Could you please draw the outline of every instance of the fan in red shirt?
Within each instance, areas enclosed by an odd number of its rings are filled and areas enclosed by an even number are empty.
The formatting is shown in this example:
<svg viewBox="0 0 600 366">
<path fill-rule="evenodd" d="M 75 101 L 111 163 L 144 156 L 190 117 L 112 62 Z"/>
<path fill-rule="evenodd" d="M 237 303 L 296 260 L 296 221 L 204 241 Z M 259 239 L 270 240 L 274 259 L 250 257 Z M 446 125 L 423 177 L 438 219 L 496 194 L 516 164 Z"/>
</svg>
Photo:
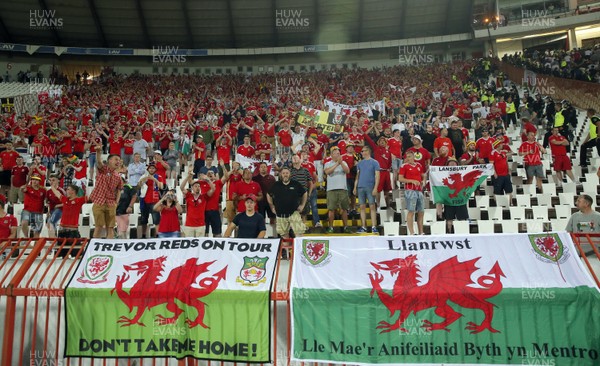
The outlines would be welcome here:
<svg viewBox="0 0 600 366">
<path fill-rule="evenodd" d="M 366 132 L 364 136 L 366 142 L 370 145 L 373 150 L 373 158 L 379 163 L 380 169 L 380 175 L 379 184 L 377 190 L 379 192 L 384 192 L 384 196 L 386 201 L 386 206 L 391 207 L 392 198 L 391 191 L 392 190 L 390 173 L 392 165 L 392 155 L 387 145 L 387 138 L 383 135 L 378 138 L 377 145 L 374 142 Z M 380 194 L 378 194 L 376 198 L 379 203 Z"/>
<path fill-rule="evenodd" d="M 217 176 L 214 172 L 209 170 L 206 175 L 207 181 L 214 185 L 214 190 L 211 195 L 206 195 L 208 196 L 205 209 L 205 225 L 206 229 L 205 236 L 208 236 L 210 230 L 212 233 L 213 237 L 221 237 L 222 232 L 221 207 L 220 203 L 222 190 L 225 183 L 228 179 L 228 174 L 226 171 L 219 180 Z"/>
<path fill-rule="evenodd" d="M 519 155 L 524 157 L 524 164 L 527 176 L 527 184 L 531 184 L 533 182 L 533 178 L 536 177 L 536 184 L 541 193 L 542 189 L 542 180 L 544 177 L 544 173 L 541 158 L 541 154 L 545 153 L 545 149 L 535 140 L 535 134 L 532 132 L 528 132 L 528 141 L 522 143 L 519 149 Z"/>
<path fill-rule="evenodd" d="M 478 139 L 476 143 L 476 147 L 479 153 L 479 157 L 485 161 L 485 162 L 489 162 L 489 156 L 493 149 L 493 145 L 494 139 L 489 136 L 489 131 L 487 128 L 482 130 L 482 137 Z"/>
<path fill-rule="evenodd" d="M 417 221 L 418 231 L 420 235 L 424 233 L 423 228 L 424 206 L 424 200 L 423 189 L 425 178 L 425 171 L 422 164 L 417 163 L 415 160 L 415 151 L 409 149 L 405 154 L 405 160 L 399 171 L 398 179 L 400 183 L 404 183 L 406 203 L 408 212 L 407 217 L 407 222 L 409 233 L 410 235 L 414 235 L 414 215 L 417 214 Z"/>
<path fill-rule="evenodd" d="M 7 202 L 6 197 L 0 193 L 0 238 L 7 238 L 12 239 L 17 237 L 17 233 L 18 223 L 16 217 L 5 212 L 5 206 Z M 7 243 L 0 241 L 0 247 L 2 247 Z"/>
<path fill-rule="evenodd" d="M 282 123 L 282 128 L 277 134 L 277 138 L 279 143 L 283 148 L 283 150 L 291 151 L 292 142 L 292 138 L 291 131 L 287 123 Z M 245 211 L 245 202 L 241 202 L 244 203 L 244 208 L 243 210 Z"/>
<path fill-rule="evenodd" d="M 29 237 L 29 226 L 31 223 L 31 228 L 33 232 L 33 237 L 38 237 L 43 227 L 43 215 L 44 203 L 46 196 L 46 189 L 40 186 L 41 177 L 38 175 L 32 175 L 30 179 L 30 184 L 21 187 L 21 189 L 24 193 L 24 205 L 21 217 L 21 224 L 24 237 Z"/>
<path fill-rule="evenodd" d="M 471 140 L 466 143 L 467 151 L 460 157 L 460 161 L 461 165 L 474 165 L 486 163 L 483 159 L 479 157 L 479 153 L 476 149 L 476 145 L 475 141 Z"/>
<path fill-rule="evenodd" d="M 78 230 L 79 226 L 79 220 L 83 205 L 87 202 L 87 197 L 83 196 L 79 197 L 77 196 L 78 188 L 75 184 L 67 186 L 64 196 L 57 188 L 53 187 L 51 189 L 54 194 L 55 195 L 60 198 L 62 205 L 62 214 L 58 236 L 62 238 L 80 238 L 80 234 Z"/>
<path fill-rule="evenodd" d="M 265 154 L 265 158 L 266 160 L 270 160 L 272 149 L 272 145 L 268 142 L 268 138 L 266 134 L 262 134 L 260 138 L 260 142 L 256 145 L 255 158 L 261 157 L 259 156 L 264 153 Z M 238 150 L 239 152 L 239 147 Z"/>
<path fill-rule="evenodd" d="M 454 147 L 451 140 L 447 137 L 448 135 L 448 131 L 446 128 L 442 128 L 440 132 L 440 137 L 436 138 L 434 142 L 434 149 L 435 155 L 440 155 L 439 151 L 442 146 L 445 146 L 448 150 L 448 155 L 450 156 L 454 156 Z"/>
<path fill-rule="evenodd" d="M 248 195 L 254 194 L 259 202 L 262 198 L 262 190 L 259 184 L 252 180 L 252 171 L 248 168 L 243 170 L 242 176 L 242 180 L 235 184 L 233 199 L 237 204 L 237 212 L 239 213 L 245 211 L 245 201 Z"/>
<path fill-rule="evenodd" d="M 537 129 L 534 124 L 530 122 L 531 121 L 523 117 L 522 122 L 522 129 L 521 138 L 522 142 L 528 141 L 527 140 L 527 136 L 529 132 L 534 132 L 532 133 L 537 134 Z"/>
<path fill-rule="evenodd" d="M 184 211 L 177 199 L 174 191 L 167 192 L 162 199 L 155 204 L 154 211 L 159 212 L 161 216 L 160 224 L 157 231 L 158 233 L 158 238 L 165 238 L 180 237 L 181 227 L 180 229 L 179 215 Z"/>
<path fill-rule="evenodd" d="M 512 199 L 512 194 L 513 190 L 510 171 L 508 165 L 508 156 L 510 151 L 503 150 L 503 143 L 499 138 L 492 143 L 494 149 L 490 154 L 489 161 L 493 163 L 495 172 L 494 175 L 494 195 L 498 195 L 509 194 L 509 203 Z"/>
<path fill-rule="evenodd" d="M 431 155 L 427 149 L 422 146 L 422 139 L 420 135 L 414 135 L 412 138 L 413 147 L 406 150 L 412 152 L 413 152 L 414 162 L 420 164 L 422 167 L 424 172 L 427 172 L 431 159 Z"/>
<path fill-rule="evenodd" d="M 572 165 L 567 152 L 567 147 L 569 143 L 568 139 L 560 134 L 558 126 L 552 129 L 552 134 L 548 139 L 553 159 L 553 168 L 556 173 L 557 182 L 557 186 L 562 186 L 563 178 L 563 172 L 566 172 L 566 174 L 571 180 L 577 184 L 581 183 L 575 179 L 572 170 Z"/>
<path fill-rule="evenodd" d="M 243 144 L 237 147 L 237 154 L 239 154 L 245 157 L 250 158 L 254 158 L 255 153 L 255 149 L 251 144 L 251 138 L 249 135 L 245 135 L 243 140 Z"/>
<path fill-rule="evenodd" d="M 188 184 L 193 181 L 193 175 L 190 174 L 181 184 L 180 189 L 184 196 L 187 211 L 183 231 L 185 237 L 201 237 L 205 235 L 205 214 L 208 198 L 214 194 L 215 187 L 213 183 L 208 181 L 208 179 L 203 175 L 203 180 L 198 180 L 193 182 L 190 189 L 187 188 Z"/>
</svg>

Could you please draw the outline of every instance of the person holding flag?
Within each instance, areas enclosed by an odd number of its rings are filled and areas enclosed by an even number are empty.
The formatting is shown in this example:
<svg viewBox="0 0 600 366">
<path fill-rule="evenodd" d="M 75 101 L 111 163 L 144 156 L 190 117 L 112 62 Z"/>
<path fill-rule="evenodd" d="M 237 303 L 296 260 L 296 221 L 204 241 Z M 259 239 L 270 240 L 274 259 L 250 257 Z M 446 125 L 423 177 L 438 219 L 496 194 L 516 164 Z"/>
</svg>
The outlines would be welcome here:
<svg viewBox="0 0 600 366">
<path fill-rule="evenodd" d="M 447 233 L 454 233 L 453 220 L 465 221 L 469 219 L 468 209 L 467 206 L 468 202 L 463 204 L 454 206 L 455 205 L 444 204 L 443 216 L 446 221 Z M 445 166 L 459 166 L 458 162 L 453 156 L 447 159 Z"/>
</svg>

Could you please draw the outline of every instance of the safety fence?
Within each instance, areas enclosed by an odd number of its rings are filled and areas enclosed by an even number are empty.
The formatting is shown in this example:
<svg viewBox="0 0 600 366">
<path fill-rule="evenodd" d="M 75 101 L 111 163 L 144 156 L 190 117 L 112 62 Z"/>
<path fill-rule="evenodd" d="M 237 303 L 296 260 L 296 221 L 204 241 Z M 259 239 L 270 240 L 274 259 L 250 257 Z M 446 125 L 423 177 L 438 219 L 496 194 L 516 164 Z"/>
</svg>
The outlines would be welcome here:
<svg viewBox="0 0 600 366">
<path fill-rule="evenodd" d="M 40 238 L 38 239 L 0 239 L 0 251 L 3 255 L 0 264 L 0 314 L 5 313 L 3 327 L 0 366 L 27 365 L 116 365 L 120 366 L 157 365 L 169 365 L 188 366 L 225 364 L 225 362 L 199 361 L 191 358 L 179 360 L 171 358 L 115 359 L 63 358 L 65 324 L 64 315 L 64 291 L 88 243 L 88 239 L 68 239 Z M 291 336 L 290 283 L 293 264 L 293 256 L 289 255 L 290 260 L 281 260 L 277 262 L 271 297 L 272 337 L 272 365 L 289 365 L 291 354 Z M 596 282 L 600 286 L 598 275 L 600 271 L 600 234 L 574 234 L 573 240 L 579 255 Z M 293 243 L 291 240 L 282 240 L 279 256 L 281 258 L 282 251 L 291 251 Z"/>
</svg>

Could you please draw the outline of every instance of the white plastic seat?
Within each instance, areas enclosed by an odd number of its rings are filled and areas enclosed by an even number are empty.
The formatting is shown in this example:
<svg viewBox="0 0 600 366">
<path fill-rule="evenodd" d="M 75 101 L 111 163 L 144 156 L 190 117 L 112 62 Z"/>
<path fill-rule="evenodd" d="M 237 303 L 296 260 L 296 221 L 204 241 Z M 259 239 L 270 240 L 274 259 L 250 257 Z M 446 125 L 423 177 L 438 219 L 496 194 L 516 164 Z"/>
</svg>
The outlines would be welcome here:
<svg viewBox="0 0 600 366">
<path fill-rule="evenodd" d="M 380 210 L 379 215 L 380 213 L 380 222 L 387 222 L 392 221 L 391 219 L 393 218 L 393 214 L 389 214 L 391 213 L 386 209 L 382 209 L 384 210 Z"/>
<path fill-rule="evenodd" d="M 483 208 L 488 208 L 490 204 L 490 200 L 489 196 L 485 195 L 486 196 L 475 196 L 476 207 Z"/>
<path fill-rule="evenodd" d="M 583 192 L 590 195 L 594 196 L 597 195 L 597 190 L 598 184 L 593 182 L 586 182 L 582 183 L 583 187 Z"/>
<path fill-rule="evenodd" d="M 495 197 L 496 205 L 499 207 L 510 207 L 509 195 L 496 195 Z"/>
<path fill-rule="evenodd" d="M 478 207 L 468 207 L 469 218 L 473 220 L 480 220 L 481 216 L 480 215 L 480 208 Z"/>
<path fill-rule="evenodd" d="M 530 196 L 526 194 L 522 195 L 517 194 L 516 196 L 517 206 L 520 207 L 531 207 L 531 203 Z"/>
<path fill-rule="evenodd" d="M 454 232 L 457 234 L 469 234 L 470 232 L 470 226 L 469 221 L 462 221 L 454 220 L 453 222 Z"/>
<path fill-rule="evenodd" d="M 571 210 L 571 206 L 569 205 L 558 205 L 554 207 L 556 212 L 557 219 L 568 219 L 572 215 Z"/>
<path fill-rule="evenodd" d="M 502 232 L 505 233 L 518 233 L 519 231 L 519 221 L 511 219 L 512 220 L 505 220 L 501 222 L 502 228 Z"/>
<path fill-rule="evenodd" d="M 392 222 L 383 222 L 384 235 L 388 236 L 392 235 L 396 236 L 400 234 L 399 233 L 400 226 L 398 222 Z"/>
<path fill-rule="evenodd" d="M 525 208 L 523 207 L 511 207 L 509 208 L 510 212 L 510 215 L 511 221 L 521 221 L 525 219 Z"/>
<path fill-rule="evenodd" d="M 426 223 L 427 222 L 435 222 L 437 219 L 437 214 L 436 209 L 425 209 L 424 212 L 424 217 L 423 221 Z"/>
<path fill-rule="evenodd" d="M 568 219 L 554 219 L 550 220 L 552 231 L 561 231 L 565 230 L 566 227 L 568 222 Z"/>
<path fill-rule="evenodd" d="M 524 194 L 528 194 L 529 196 L 533 196 L 537 194 L 536 191 L 536 185 L 534 184 L 525 184 L 521 187 L 523 187 L 523 192 Z"/>
<path fill-rule="evenodd" d="M 574 198 L 576 196 L 575 192 L 564 192 L 558 194 L 560 203 L 560 205 L 566 205 L 573 206 L 575 201 Z"/>
<path fill-rule="evenodd" d="M 577 189 L 577 185 L 576 184 L 572 182 L 567 182 L 569 183 L 563 183 L 562 188 L 563 186 L 563 192 L 567 193 L 568 192 L 574 194 L 572 195 L 576 194 Z"/>
<path fill-rule="evenodd" d="M 444 221 L 435 221 L 437 222 L 432 222 L 430 223 L 431 235 L 447 234 L 446 227 L 446 222 Z"/>
<path fill-rule="evenodd" d="M 481 220 L 477 222 L 478 230 L 479 233 L 494 233 L 494 221 L 488 220 Z"/>
<path fill-rule="evenodd" d="M 545 193 L 536 195 L 538 203 L 538 206 L 548 206 L 548 207 L 552 206 L 552 201 L 551 203 L 552 196 L 544 191 L 544 192 Z"/>
<path fill-rule="evenodd" d="M 542 183 L 542 186 L 543 192 L 545 195 L 556 196 L 556 183 Z"/>
<path fill-rule="evenodd" d="M 533 219 L 536 220 L 542 220 L 545 222 L 549 221 L 548 214 L 548 207 L 546 206 L 534 206 L 533 208 L 532 206 L 533 215 Z"/>
<path fill-rule="evenodd" d="M 585 174 L 586 182 L 594 183 L 594 184 L 598 185 L 599 183 L 599 179 L 596 173 L 595 172 L 593 173 L 587 173 Z"/>
<path fill-rule="evenodd" d="M 527 228 L 526 232 L 529 233 L 536 233 L 543 232 L 544 230 L 544 225 L 542 220 L 537 220 L 533 219 L 535 220 L 525 220 L 525 223 Z"/>
<path fill-rule="evenodd" d="M 496 220 L 494 221 L 502 220 L 503 218 L 503 208 L 501 207 L 489 207 L 488 210 L 488 214 L 489 220 Z"/>
</svg>

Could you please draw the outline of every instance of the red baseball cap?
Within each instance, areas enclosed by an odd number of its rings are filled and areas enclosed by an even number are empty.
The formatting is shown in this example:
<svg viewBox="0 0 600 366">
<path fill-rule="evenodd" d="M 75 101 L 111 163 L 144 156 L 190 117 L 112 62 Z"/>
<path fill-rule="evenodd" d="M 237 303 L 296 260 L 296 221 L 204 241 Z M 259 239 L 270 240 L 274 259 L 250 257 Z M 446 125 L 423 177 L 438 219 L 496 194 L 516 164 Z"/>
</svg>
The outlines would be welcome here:
<svg viewBox="0 0 600 366">
<path fill-rule="evenodd" d="M 257 201 L 257 197 L 253 194 L 249 194 L 246 198 L 246 200 L 250 199 L 254 201 L 256 203 Z"/>
</svg>

